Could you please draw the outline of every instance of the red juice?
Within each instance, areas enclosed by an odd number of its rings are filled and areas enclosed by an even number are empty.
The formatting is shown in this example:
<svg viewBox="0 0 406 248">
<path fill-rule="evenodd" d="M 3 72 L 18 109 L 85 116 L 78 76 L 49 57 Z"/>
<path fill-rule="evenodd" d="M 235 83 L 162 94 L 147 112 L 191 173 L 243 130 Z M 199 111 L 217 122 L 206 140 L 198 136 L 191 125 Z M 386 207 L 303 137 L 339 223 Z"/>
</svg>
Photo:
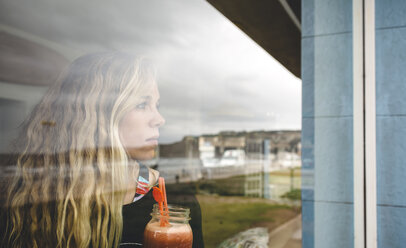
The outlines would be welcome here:
<svg viewBox="0 0 406 248">
<path fill-rule="evenodd" d="M 144 235 L 144 248 L 191 248 L 193 243 L 193 236 L 191 228 L 189 224 L 179 223 L 181 224 L 175 224 L 171 223 L 167 226 L 161 227 L 159 222 L 154 222 L 148 224 L 145 230 Z"/>
</svg>

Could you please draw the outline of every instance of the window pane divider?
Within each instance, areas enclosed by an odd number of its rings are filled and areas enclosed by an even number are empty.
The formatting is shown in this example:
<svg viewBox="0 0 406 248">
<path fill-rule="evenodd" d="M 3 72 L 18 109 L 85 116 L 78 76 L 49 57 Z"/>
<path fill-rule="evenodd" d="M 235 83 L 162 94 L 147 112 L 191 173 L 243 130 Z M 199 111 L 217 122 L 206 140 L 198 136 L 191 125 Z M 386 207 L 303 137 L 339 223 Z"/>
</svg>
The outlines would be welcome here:
<svg viewBox="0 0 406 248">
<path fill-rule="evenodd" d="M 353 0 L 353 140 L 353 164 L 354 186 L 353 190 L 354 198 L 354 248 L 365 248 L 365 196 L 364 192 L 365 186 L 365 161 L 364 132 L 364 57 L 363 14 L 363 0 Z"/>
<path fill-rule="evenodd" d="M 375 72 L 375 0 L 353 0 L 353 109 L 353 129 L 354 145 L 353 149 L 354 159 L 354 248 L 377 248 L 377 193 L 376 170 L 376 95 Z"/>
<path fill-rule="evenodd" d="M 365 7 L 364 22 L 365 30 L 364 34 L 365 38 L 365 115 L 365 177 L 366 183 L 365 187 L 366 197 L 366 242 L 367 248 L 377 248 L 377 197 L 376 162 L 376 100 L 375 67 L 375 0 L 364 0 Z"/>
</svg>

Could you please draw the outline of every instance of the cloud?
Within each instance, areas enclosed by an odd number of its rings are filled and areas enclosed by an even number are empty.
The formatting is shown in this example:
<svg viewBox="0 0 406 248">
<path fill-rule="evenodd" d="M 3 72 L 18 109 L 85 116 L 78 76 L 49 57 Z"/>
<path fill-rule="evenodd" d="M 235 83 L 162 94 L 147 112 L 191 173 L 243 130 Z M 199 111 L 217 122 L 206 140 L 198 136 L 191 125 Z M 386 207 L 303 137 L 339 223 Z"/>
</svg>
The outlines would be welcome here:
<svg viewBox="0 0 406 248">
<path fill-rule="evenodd" d="M 15 0 L 2 3 L 0 19 L 5 24 L 54 42 L 82 53 L 114 49 L 134 52 L 147 55 L 155 61 L 159 72 L 159 85 L 161 97 L 161 111 L 167 122 L 161 132 L 162 142 L 172 142 L 180 139 L 185 135 L 208 133 L 214 133 L 222 130 L 291 129 L 299 129 L 301 124 L 301 82 L 227 19 L 205 1 L 201 0 L 120 0 L 112 1 L 90 0 L 85 1 L 29 0 Z"/>
</svg>

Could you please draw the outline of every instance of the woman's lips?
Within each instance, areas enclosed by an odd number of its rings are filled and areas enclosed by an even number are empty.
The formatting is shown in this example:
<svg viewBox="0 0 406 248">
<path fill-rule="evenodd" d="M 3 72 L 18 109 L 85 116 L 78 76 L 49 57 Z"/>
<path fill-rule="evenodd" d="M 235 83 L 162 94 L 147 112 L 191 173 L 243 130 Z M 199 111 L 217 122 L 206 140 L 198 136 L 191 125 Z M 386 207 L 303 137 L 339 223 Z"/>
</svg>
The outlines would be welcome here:
<svg viewBox="0 0 406 248">
<path fill-rule="evenodd" d="M 158 137 L 154 137 L 150 138 L 146 140 L 147 145 L 151 145 L 156 146 L 158 145 Z"/>
</svg>

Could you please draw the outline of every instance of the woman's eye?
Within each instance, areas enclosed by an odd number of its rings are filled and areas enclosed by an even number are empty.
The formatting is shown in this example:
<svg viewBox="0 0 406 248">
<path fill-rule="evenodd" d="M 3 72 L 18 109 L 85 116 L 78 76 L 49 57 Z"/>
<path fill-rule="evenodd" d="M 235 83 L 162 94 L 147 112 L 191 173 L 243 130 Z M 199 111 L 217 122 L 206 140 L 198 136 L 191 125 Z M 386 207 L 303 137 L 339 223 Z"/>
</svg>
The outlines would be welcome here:
<svg viewBox="0 0 406 248">
<path fill-rule="evenodd" d="M 147 106 L 147 102 L 142 102 L 144 103 L 141 103 L 137 105 L 136 104 L 136 109 L 145 109 Z"/>
</svg>

